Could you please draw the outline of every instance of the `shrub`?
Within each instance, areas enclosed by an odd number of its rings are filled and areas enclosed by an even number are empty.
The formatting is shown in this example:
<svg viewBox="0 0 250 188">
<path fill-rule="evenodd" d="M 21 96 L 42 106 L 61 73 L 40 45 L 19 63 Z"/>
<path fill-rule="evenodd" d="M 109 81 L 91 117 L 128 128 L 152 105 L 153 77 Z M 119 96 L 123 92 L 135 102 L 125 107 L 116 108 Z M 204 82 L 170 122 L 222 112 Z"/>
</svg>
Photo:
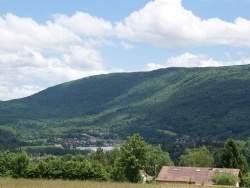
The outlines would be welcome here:
<svg viewBox="0 0 250 188">
<path fill-rule="evenodd" d="M 243 187 L 250 187 L 250 173 L 249 172 L 244 176 L 243 177 L 241 180 L 241 182 L 240 186 Z"/>
<path fill-rule="evenodd" d="M 214 184 L 219 185 L 224 185 L 235 186 L 238 181 L 239 183 L 239 178 L 234 175 L 231 173 L 215 173 L 217 174 L 213 175 L 212 180 Z"/>
</svg>

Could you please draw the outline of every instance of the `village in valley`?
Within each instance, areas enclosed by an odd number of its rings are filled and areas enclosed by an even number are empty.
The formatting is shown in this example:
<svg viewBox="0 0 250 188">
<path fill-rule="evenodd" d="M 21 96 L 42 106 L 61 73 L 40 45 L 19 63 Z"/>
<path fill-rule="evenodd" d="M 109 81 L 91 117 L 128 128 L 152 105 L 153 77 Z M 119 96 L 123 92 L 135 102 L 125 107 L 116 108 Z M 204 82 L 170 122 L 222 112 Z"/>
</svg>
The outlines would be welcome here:
<svg viewBox="0 0 250 188">
<path fill-rule="evenodd" d="M 75 137 L 53 137 L 46 139 L 41 139 L 25 140 L 24 142 L 27 147 L 36 146 L 49 146 L 57 148 L 75 150 L 85 150 L 96 151 L 99 147 L 103 149 L 105 151 L 109 151 L 116 147 L 120 147 L 120 146 L 124 140 L 118 139 L 105 139 L 105 136 L 108 136 L 109 133 L 103 133 L 97 130 L 91 130 L 90 129 L 89 134 L 85 133 L 80 133 Z"/>
</svg>

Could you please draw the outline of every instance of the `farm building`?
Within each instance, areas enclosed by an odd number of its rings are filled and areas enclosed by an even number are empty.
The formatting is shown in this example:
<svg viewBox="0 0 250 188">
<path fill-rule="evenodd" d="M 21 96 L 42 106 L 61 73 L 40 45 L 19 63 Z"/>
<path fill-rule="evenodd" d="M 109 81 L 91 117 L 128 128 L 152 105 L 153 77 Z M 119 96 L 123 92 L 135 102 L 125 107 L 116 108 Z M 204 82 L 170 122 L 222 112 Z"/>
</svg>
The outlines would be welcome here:
<svg viewBox="0 0 250 188">
<path fill-rule="evenodd" d="M 231 173 L 237 177 L 241 177 L 241 174 L 240 169 L 217 168 L 208 168 L 188 167 L 179 167 L 167 166 L 163 166 L 157 178 L 156 179 L 157 182 L 162 183 L 173 183 L 184 184 L 188 183 L 200 185 L 211 185 L 213 184 L 212 179 L 211 181 L 212 177 L 215 173 Z M 237 187 L 239 187 L 239 182 L 237 182 Z"/>
</svg>

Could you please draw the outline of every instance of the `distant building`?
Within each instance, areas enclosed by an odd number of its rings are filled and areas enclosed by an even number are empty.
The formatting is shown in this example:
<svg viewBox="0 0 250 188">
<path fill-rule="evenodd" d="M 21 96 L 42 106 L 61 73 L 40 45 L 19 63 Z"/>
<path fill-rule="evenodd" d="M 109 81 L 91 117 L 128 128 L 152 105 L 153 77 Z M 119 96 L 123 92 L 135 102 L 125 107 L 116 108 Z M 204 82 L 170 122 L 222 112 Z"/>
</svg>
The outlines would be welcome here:
<svg viewBox="0 0 250 188">
<path fill-rule="evenodd" d="M 221 173 L 231 173 L 237 177 L 241 177 L 241 174 L 240 169 L 217 168 L 208 168 L 188 167 L 179 167 L 167 166 L 163 166 L 157 178 L 156 179 L 157 182 L 162 183 L 170 183 L 185 184 L 189 183 L 199 185 L 212 185 L 213 183 L 211 179 L 212 179 L 212 177 L 216 172 Z M 237 182 L 236 187 L 239 187 L 239 182 Z"/>
</svg>

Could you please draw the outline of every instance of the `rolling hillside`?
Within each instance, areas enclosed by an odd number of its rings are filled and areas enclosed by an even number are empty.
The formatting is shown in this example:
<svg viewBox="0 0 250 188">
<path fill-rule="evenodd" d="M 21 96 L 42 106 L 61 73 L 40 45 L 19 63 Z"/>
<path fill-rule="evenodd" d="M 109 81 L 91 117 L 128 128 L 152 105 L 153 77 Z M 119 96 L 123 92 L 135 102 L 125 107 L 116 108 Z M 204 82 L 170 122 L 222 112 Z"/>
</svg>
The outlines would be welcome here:
<svg viewBox="0 0 250 188">
<path fill-rule="evenodd" d="M 248 138 L 250 134 L 250 65 L 243 66 L 239 66 L 212 68 L 170 68 L 157 70 L 149 72 L 125 73 L 119 73 L 95 76 L 82 79 L 66 83 L 49 88 L 32 96 L 21 99 L 2 102 L 0 104 L 0 125 L 12 128 L 25 137 L 32 137 L 62 135 L 66 135 L 70 133 L 86 132 L 93 129 L 111 133 L 124 137 L 138 131 L 147 141 L 154 143 L 162 143 L 170 141 L 182 142 L 204 140 L 223 140 L 229 137 L 240 138 Z"/>
</svg>

